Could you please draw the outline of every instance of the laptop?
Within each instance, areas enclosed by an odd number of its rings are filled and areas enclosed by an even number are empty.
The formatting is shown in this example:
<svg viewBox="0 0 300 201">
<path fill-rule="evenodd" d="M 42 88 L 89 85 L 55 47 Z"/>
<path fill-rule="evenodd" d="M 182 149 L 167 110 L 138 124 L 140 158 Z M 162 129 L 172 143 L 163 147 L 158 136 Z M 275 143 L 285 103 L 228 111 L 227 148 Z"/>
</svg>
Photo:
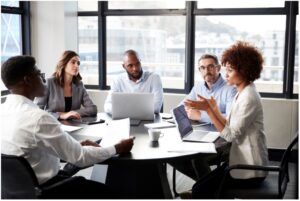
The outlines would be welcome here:
<svg viewBox="0 0 300 201">
<path fill-rule="evenodd" d="M 181 137 L 182 141 L 193 142 L 213 142 L 219 137 L 219 133 L 215 131 L 217 130 L 215 128 L 212 124 L 208 124 L 201 126 L 197 127 L 197 130 L 192 128 L 193 127 L 188 117 L 184 107 L 185 106 L 181 105 L 173 109 L 172 111 L 176 125 Z"/>
<path fill-rule="evenodd" d="M 130 123 L 132 126 L 135 122 L 136 125 L 138 121 L 143 120 L 154 120 L 154 94 L 150 93 L 128 93 L 118 92 L 114 92 L 111 94 L 112 102 L 112 119 L 115 119 L 130 118 Z"/>
</svg>

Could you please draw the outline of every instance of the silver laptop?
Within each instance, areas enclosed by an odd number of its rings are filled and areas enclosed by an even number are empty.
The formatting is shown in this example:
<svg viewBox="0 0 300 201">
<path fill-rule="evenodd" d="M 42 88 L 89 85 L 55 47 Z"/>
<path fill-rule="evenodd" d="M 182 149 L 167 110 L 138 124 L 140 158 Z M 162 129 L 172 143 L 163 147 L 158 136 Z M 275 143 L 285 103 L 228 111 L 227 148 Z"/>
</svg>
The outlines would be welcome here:
<svg viewBox="0 0 300 201">
<path fill-rule="evenodd" d="M 175 122 L 181 137 L 182 141 L 197 142 L 214 142 L 219 136 L 219 135 L 215 128 L 212 124 L 207 124 L 202 126 L 196 127 L 199 129 L 195 130 L 197 129 L 194 130 L 188 117 L 183 105 L 182 105 L 173 109 L 172 111 Z"/>
<path fill-rule="evenodd" d="M 117 119 L 128 118 L 128 116 L 131 120 L 154 120 L 154 94 L 150 93 L 131 93 L 115 92 L 111 94 L 112 102 L 112 119 Z"/>
</svg>

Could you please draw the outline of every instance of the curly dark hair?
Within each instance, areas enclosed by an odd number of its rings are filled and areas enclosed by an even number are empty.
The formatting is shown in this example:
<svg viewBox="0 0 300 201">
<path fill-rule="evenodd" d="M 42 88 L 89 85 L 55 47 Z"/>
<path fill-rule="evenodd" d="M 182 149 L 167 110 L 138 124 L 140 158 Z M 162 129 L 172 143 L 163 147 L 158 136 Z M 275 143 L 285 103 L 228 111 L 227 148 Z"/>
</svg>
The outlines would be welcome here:
<svg viewBox="0 0 300 201">
<path fill-rule="evenodd" d="M 10 89 L 14 86 L 26 76 L 33 72 L 35 68 L 36 61 L 34 57 L 25 55 L 21 55 L 17 56 L 11 57 L 1 65 L 1 77 L 3 82 L 8 89 Z"/>
<path fill-rule="evenodd" d="M 62 55 L 56 67 L 56 69 L 53 75 L 55 77 L 55 81 L 61 86 L 63 87 L 64 85 L 64 70 L 67 65 L 68 62 L 75 56 L 79 56 L 77 53 L 71 50 L 66 50 Z M 72 82 L 78 85 L 82 79 L 81 75 L 78 72 L 78 75 L 73 77 L 73 78 Z"/>
<path fill-rule="evenodd" d="M 227 63 L 230 64 L 233 69 L 237 70 L 243 79 L 249 82 L 252 82 L 260 77 L 261 72 L 263 68 L 263 61 L 264 63 L 263 57 L 261 51 L 252 45 L 246 42 L 241 41 L 237 41 L 237 42 L 227 49 L 224 52 L 221 59 L 221 63 L 224 67 Z"/>
</svg>

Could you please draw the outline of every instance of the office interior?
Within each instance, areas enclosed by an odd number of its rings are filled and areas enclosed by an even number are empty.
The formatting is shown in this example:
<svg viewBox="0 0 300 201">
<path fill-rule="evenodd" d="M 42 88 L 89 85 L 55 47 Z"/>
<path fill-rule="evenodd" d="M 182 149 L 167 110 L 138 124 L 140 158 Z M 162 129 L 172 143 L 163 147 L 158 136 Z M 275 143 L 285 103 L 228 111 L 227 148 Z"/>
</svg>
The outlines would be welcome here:
<svg viewBox="0 0 300 201">
<path fill-rule="evenodd" d="M 197 69 L 197 61 L 202 53 L 212 53 L 220 57 L 223 51 L 237 40 L 244 40 L 254 44 L 263 51 L 265 63 L 261 78 L 255 82 L 262 99 L 267 146 L 272 160 L 279 161 L 284 151 L 291 142 L 299 129 L 299 105 L 298 101 L 299 87 L 299 2 L 278 0 L 268 1 L 243 1 L 239 0 L 223 1 L 204 0 L 192 1 L 170 0 L 148 1 L 132 1 L 1 1 L 1 62 L 14 55 L 21 54 L 34 56 L 40 69 L 48 78 L 52 75 L 59 57 L 64 50 L 73 50 L 79 53 L 81 61 L 80 72 L 90 97 L 97 106 L 99 112 L 104 112 L 103 107 L 113 78 L 124 71 L 122 67 L 122 53 L 128 49 L 134 49 L 140 54 L 143 69 L 158 73 L 161 77 L 164 90 L 163 101 L 163 112 L 168 113 L 182 101 L 192 88 L 201 78 Z M 298 198 L 298 176 L 293 186 L 294 190 L 288 198 L 293 199 Z M 1 100 L 5 102 L 5 96 L 9 93 L 1 81 Z M 298 151 L 293 162 L 298 165 Z"/>
</svg>

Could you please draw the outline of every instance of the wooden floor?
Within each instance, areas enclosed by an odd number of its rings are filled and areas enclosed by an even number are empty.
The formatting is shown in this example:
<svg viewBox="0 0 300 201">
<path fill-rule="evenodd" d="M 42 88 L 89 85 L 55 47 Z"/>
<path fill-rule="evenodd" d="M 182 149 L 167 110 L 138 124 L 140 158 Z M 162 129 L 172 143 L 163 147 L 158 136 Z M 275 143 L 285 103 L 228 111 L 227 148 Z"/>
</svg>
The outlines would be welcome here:
<svg viewBox="0 0 300 201">
<path fill-rule="evenodd" d="M 288 186 L 285 194 L 284 199 L 294 199 L 298 198 L 298 184 L 297 186 L 298 170 L 295 164 L 290 162 L 289 167 L 290 177 L 290 181 L 288 184 Z M 176 178 L 176 182 L 177 182 L 176 186 L 178 194 L 180 192 L 190 190 L 195 182 L 193 180 L 177 171 Z M 92 171 L 92 167 L 84 170 L 82 170 L 78 173 L 76 175 L 84 176 L 85 178 L 89 179 Z M 169 165 L 167 165 L 167 170 L 169 183 L 172 191 L 172 172 L 173 168 Z M 271 165 L 277 165 L 280 163 L 278 162 L 271 161 Z M 174 198 L 177 199 L 181 199 L 179 198 Z"/>
</svg>

